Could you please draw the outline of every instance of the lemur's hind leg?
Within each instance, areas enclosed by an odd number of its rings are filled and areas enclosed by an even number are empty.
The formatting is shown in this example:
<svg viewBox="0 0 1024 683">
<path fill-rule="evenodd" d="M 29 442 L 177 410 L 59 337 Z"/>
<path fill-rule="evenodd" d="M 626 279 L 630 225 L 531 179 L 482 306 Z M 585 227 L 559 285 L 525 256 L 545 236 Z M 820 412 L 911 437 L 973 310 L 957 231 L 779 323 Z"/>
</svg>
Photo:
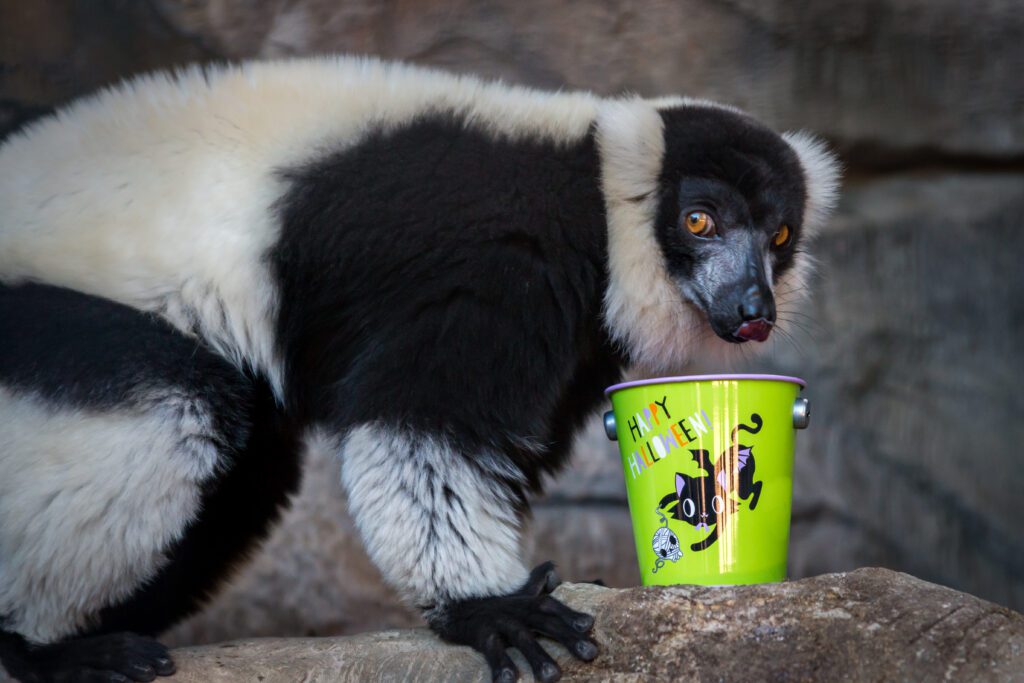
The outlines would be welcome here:
<svg viewBox="0 0 1024 683">
<path fill-rule="evenodd" d="M 226 450 L 219 476 L 203 487 L 200 510 L 181 538 L 165 552 L 169 561 L 153 578 L 121 602 L 104 608 L 93 632 L 104 633 L 132 630 L 147 634 L 157 634 L 198 609 L 211 597 L 236 563 L 264 539 L 299 485 L 301 445 L 298 435 L 280 413 L 268 387 L 257 382 L 247 400 L 249 407 L 247 438 L 238 448 Z"/>
<path fill-rule="evenodd" d="M 49 286 L 0 287 L 0 514 L 0 663 L 20 679 L 30 681 L 147 680 L 174 671 L 164 648 L 150 638 L 201 604 L 229 566 L 265 529 L 298 481 L 297 448 L 264 385 L 152 316 L 100 299 Z"/>
</svg>

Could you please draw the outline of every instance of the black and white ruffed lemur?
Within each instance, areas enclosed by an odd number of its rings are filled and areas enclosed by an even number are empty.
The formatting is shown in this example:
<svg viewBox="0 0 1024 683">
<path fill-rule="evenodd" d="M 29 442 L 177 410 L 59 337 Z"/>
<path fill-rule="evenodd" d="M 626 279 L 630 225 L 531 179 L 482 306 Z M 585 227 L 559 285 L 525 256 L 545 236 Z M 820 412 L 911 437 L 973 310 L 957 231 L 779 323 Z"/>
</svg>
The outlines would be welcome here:
<svg viewBox="0 0 1024 683">
<path fill-rule="evenodd" d="M 548 595 L 556 582 L 550 563 L 529 572 L 520 553 L 520 527 L 530 493 L 566 462 L 573 434 L 625 366 L 660 373 L 769 335 L 778 306 L 795 306 L 810 268 L 802 249 L 833 203 L 837 165 L 822 145 L 803 133 L 778 135 L 738 110 L 688 98 L 601 98 L 585 93 L 547 93 L 367 59 L 323 58 L 204 68 L 141 77 L 68 105 L 7 138 L 0 146 L 0 662 L 23 681 L 148 680 L 175 670 L 166 648 L 150 638 L 201 606 L 236 561 L 264 536 L 299 483 L 303 442 L 313 432 L 335 447 L 352 516 L 375 565 L 443 638 L 478 649 L 500 681 L 518 676 L 506 648 L 519 648 L 541 681 L 561 675 L 535 637 L 553 637 L 584 661 L 596 657 L 591 619 Z"/>
</svg>

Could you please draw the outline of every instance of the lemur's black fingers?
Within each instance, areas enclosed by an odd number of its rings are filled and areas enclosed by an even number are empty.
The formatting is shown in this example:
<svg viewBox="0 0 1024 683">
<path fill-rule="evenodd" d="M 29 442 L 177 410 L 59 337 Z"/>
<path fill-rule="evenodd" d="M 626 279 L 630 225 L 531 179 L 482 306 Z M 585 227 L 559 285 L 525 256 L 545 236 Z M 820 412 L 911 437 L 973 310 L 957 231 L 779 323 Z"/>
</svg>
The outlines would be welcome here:
<svg viewBox="0 0 1024 683">
<path fill-rule="evenodd" d="M 536 615 L 530 619 L 530 626 L 536 632 L 560 643 L 576 657 L 584 661 L 591 661 L 597 657 L 599 651 L 596 643 L 591 639 L 581 634 L 559 617 L 544 615 Z"/>
<path fill-rule="evenodd" d="M 146 660 L 147 665 L 152 668 L 156 676 L 172 676 L 176 671 L 176 667 L 167 647 L 156 640 L 146 639 L 140 645 L 140 649 Z M 136 678 L 136 682 L 143 679 Z"/>
<path fill-rule="evenodd" d="M 538 608 L 542 613 L 558 617 L 580 633 L 585 633 L 591 630 L 594 624 L 594 619 L 591 615 L 576 611 L 551 596 L 545 596 L 538 601 Z"/>
<path fill-rule="evenodd" d="M 490 669 L 494 681 L 512 682 L 518 677 L 519 672 L 508 655 L 508 648 L 517 648 L 528 662 L 537 680 L 547 682 L 560 680 L 561 671 L 557 663 L 538 642 L 538 634 L 548 636 L 564 644 L 578 658 L 587 661 L 597 656 L 597 646 L 586 635 L 595 624 L 592 616 L 570 609 L 548 594 L 559 584 L 553 564 L 549 562 L 536 567 L 522 586 L 512 594 L 451 601 L 427 613 L 428 624 L 440 637 L 452 643 L 468 645 L 482 653 Z"/>
<path fill-rule="evenodd" d="M 500 634 L 492 632 L 480 642 L 476 648 L 484 657 L 490 667 L 493 683 L 514 683 L 518 678 L 518 670 L 506 651 L 506 645 Z"/>
<path fill-rule="evenodd" d="M 519 592 L 520 595 L 537 596 L 552 592 L 560 583 L 553 562 L 548 561 L 541 564 L 534 568 L 530 573 L 529 577 L 523 587 Z"/>
<path fill-rule="evenodd" d="M 561 679 L 561 670 L 557 664 L 538 642 L 525 624 L 516 624 L 511 626 L 505 636 L 509 643 L 519 649 L 529 664 L 536 680 L 542 683 L 552 683 Z"/>
</svg>

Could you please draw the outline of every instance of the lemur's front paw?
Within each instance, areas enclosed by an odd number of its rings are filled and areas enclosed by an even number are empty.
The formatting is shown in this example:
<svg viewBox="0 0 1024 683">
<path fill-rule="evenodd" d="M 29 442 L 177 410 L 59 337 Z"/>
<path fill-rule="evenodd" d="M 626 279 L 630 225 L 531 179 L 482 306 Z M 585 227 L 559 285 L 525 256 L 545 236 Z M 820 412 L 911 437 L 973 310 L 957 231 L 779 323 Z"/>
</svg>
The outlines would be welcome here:
<svg viewBox="0 0 1024 683">
<path fill-rule="evenodd" d="M 573 610 L 549 595 L 559 583 L 552 563 L 548 562 L 535 568 L 524 586 L 515 593 L 505 596 L 472 599 L 440 605 L 429 617 L 431 627 L 443 638 L 449 641 L 470 646 L 482 653 L 491 668 L 493 681 L 510 683 L 518 678 L 518 670 L 506 651 L 510 647 L 518 648 L 529 663 L 537 680 L 548 683 L 561 678 L 561 669 L 536 640 L 536 635 L 546 636 L 559 642 L 578 658 L 589 662 L 598 655 L 597 644 L 588 636 L 594 624 L 594 617 Z"/>
</svg>

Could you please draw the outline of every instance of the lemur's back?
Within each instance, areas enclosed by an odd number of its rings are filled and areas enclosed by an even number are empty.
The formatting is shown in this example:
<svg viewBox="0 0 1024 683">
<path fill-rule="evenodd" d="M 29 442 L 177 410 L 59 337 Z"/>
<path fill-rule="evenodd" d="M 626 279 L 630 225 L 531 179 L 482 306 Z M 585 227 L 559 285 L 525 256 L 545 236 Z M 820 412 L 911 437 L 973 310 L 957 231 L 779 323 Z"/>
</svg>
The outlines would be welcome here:
<svg viewBox="0 0 1024 683">
<path fill-rule="evenodd" d="M 193 68 L 178 74 L 147 76 L 77 102 L 9 139 L 0 149 L 0 281 L 15 282 L 26 279 L 60 285 L 160 313 L 181 330 L 199 333 L 229 358 L 247 357 L 279 383 L 269 332 L 277 302 L 264 257 L 279 233 L 275 204 L 287 189 L 278 171 L 308 162 L 322 153 L 355 144 L 368 130 L 409 120 L 427 110 L 451 111 L 499 135 L 529 135 L 569 141 L 585 134 L 596 113 L 597 99 L 585 94 L 551 95 L 372 60 L 342 58 L 249 64 L 238 67 Z"/>
</svg>

